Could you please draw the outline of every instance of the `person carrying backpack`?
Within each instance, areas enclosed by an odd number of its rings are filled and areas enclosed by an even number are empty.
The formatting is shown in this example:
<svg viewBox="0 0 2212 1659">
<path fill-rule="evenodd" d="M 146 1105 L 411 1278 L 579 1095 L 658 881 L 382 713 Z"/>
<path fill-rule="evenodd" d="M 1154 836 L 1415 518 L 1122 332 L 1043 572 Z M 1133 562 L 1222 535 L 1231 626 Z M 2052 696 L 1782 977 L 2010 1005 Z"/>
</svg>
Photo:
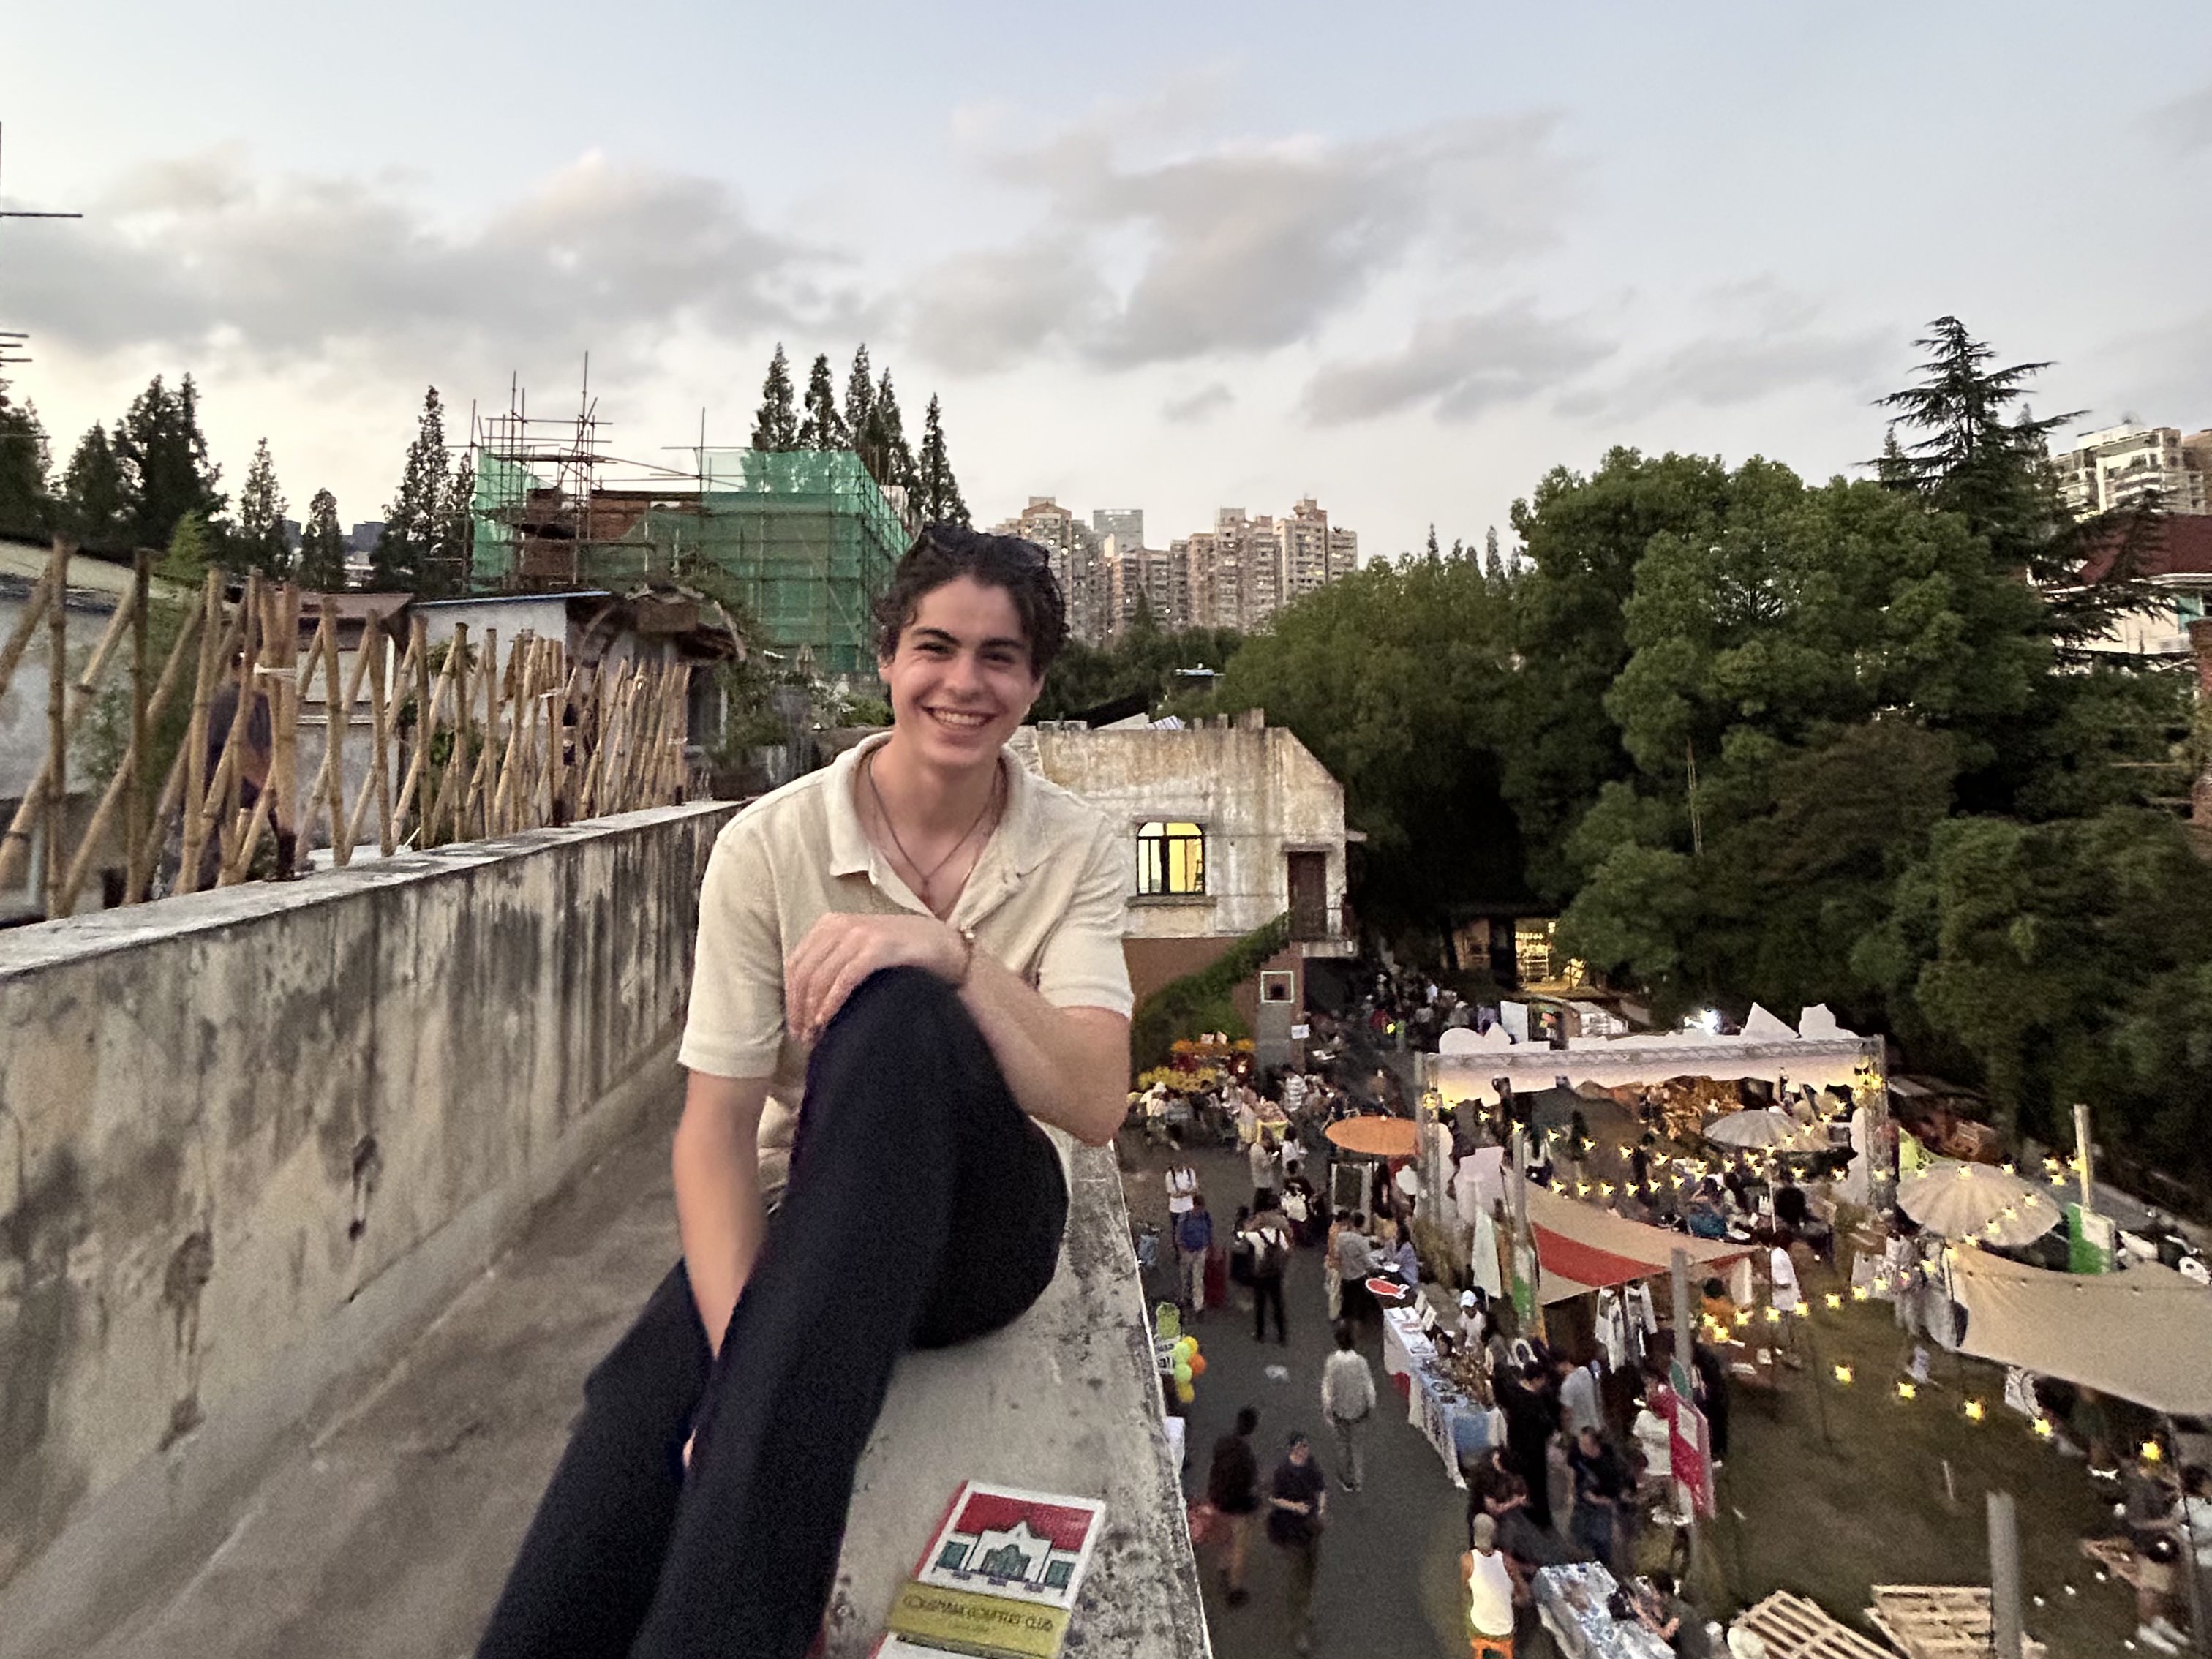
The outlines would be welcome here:
<svg viewBox="0 0 2212 1659">
<path fill-rule="evenodd" d="M 1273 1308 L 1279 1344 L 1287 1346 L 1282 1279 L 1291 1245 L 1288 1222 L 1271 1201 L 1253 1216 L 1240 1237 L 1252 1247 L 1255 1319 L 1255 1340 L 1264 1340 L 1268 1308 Z"/>
</svg>

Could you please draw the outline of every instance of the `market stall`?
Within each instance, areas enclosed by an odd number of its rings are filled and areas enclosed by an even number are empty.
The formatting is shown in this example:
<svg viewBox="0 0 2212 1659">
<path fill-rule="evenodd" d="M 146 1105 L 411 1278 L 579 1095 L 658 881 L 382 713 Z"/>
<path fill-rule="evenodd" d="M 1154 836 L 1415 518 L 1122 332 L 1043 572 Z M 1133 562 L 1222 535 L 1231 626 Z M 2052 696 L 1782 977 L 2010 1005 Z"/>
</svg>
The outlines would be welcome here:
<svg viewBox="0 0 2212 1659">
<path fill-rule="evenodd" d="M 1961 1352 L 2083 1386 L 2172 1415 L 2212 1415 L 2212 1292 L 2171 1269 L 2148 1263 L 2111 1275 L 2075 1275 L 2037 1268 L 1971 1249 L 1955 1251 L 1951 1261 L 1952 1294 L 1967 1315 Z"/>
<path fill-rule="evenodd" d="M 1463 1443 L 1478 1449 L 1487 1444 L 1490 1409 L 1476 1395 L 1474 1385 L 1480 1362 L 1474 1355 L 1444 1357 L 1424 1329 L 1417 1307 L 1386 1309 L 1383 1316 L 1383 1360 L 1386 1376 L 1407 1404 L 1408 1419 L 1436 1450 L 1455 1486 L 1465 1485 L 1459 1466 L 1459 1448 Z"/>
<path fill-rule="evenodd" d="M 1540 1620 L 1565 1659 L 1672 1659 L 1673 1649 L 1623 1606 L 1620 1584 L 1604 1565 L 1592 1561 L 1540 1568 L 1534 1576 L 1534 1595 Z"/>
</svg>

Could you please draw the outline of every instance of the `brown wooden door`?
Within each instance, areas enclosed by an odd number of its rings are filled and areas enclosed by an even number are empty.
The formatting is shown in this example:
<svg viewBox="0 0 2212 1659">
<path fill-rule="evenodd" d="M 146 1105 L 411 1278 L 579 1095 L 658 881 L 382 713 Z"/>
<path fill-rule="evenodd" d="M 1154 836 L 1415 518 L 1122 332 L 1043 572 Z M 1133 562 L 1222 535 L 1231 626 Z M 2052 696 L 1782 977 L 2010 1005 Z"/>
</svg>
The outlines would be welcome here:
<svg viewBox="0 0 2212 1659">
<path fill-rule="evenodd" d="M 1329 937 L 1326 853 L 1295 850 L 1287 854 L 1290 903 L 1291 934 L 1293 940 L 1321 940 Z"/>
</svg>

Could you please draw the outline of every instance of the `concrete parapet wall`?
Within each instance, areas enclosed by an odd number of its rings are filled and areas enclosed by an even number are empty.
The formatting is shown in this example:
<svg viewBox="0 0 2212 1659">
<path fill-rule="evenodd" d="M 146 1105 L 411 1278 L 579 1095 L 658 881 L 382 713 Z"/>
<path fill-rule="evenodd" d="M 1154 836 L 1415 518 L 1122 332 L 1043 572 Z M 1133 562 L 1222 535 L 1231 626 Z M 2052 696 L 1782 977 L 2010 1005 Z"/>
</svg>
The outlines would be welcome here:
<svg viewBox="0 0 2212 1659">
<path fill-rule="evenodd" d="M 0 1653 L 50 1651 L 41 1640 L 73 1627 L 80 1641 L 154 1578 L 203 1556 L 239 1493 L 306 1436 L 337 1389 L 382 1367 L 513 1238 L 532 1208 L 672 1088 L 701 876 L 714 836 L 735 809 L 713 805 L 671 808 L 362 865 L 282 886 L 247 885 L 0 934 Z"/>
</svg>

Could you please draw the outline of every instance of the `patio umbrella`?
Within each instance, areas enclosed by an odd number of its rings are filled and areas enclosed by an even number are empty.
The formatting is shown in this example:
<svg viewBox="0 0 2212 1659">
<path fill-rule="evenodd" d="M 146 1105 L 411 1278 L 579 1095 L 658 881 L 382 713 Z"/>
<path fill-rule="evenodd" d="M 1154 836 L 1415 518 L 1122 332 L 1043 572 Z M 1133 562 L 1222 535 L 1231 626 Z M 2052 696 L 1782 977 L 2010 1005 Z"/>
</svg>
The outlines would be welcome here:
<svg viewBox="0 0 2212 1659">
<path fill-rule="evenodd" d="M 2045 1191 L 2021 1178 L 1991 1165 L 1936 1158 L 1923 1171 L 1899 1181 L 1897 1195 L 1898 1206 L 1914 1220 L 1944 1237 L 2014 1248 L 2032 1243 L 2063 1220 L 2063 1208 Z"/>
<path fill-rule="evenodd" d="M 1325 1132 L 1328 1141 L 1346 1152 L 1374 1157 L 1388 1158 L 1411 1157 L 1417 1152 L 1417 1127 L 1409 1119 L 1376 1115 L 1366 1115 L 1347 1118 L 1329 1125 Z"/>
<path fill-rule="evenodd" d="M 1786 1113 L 1771 1109 L 1747 1109 L 1723 1116 L 1705 1129 L 1705 1138 L 1711 1142 L 1737 1149 L 1768 1149 L 1785 1146 L 1800 1138 L 1803 1127 Z"/>
</svg>

